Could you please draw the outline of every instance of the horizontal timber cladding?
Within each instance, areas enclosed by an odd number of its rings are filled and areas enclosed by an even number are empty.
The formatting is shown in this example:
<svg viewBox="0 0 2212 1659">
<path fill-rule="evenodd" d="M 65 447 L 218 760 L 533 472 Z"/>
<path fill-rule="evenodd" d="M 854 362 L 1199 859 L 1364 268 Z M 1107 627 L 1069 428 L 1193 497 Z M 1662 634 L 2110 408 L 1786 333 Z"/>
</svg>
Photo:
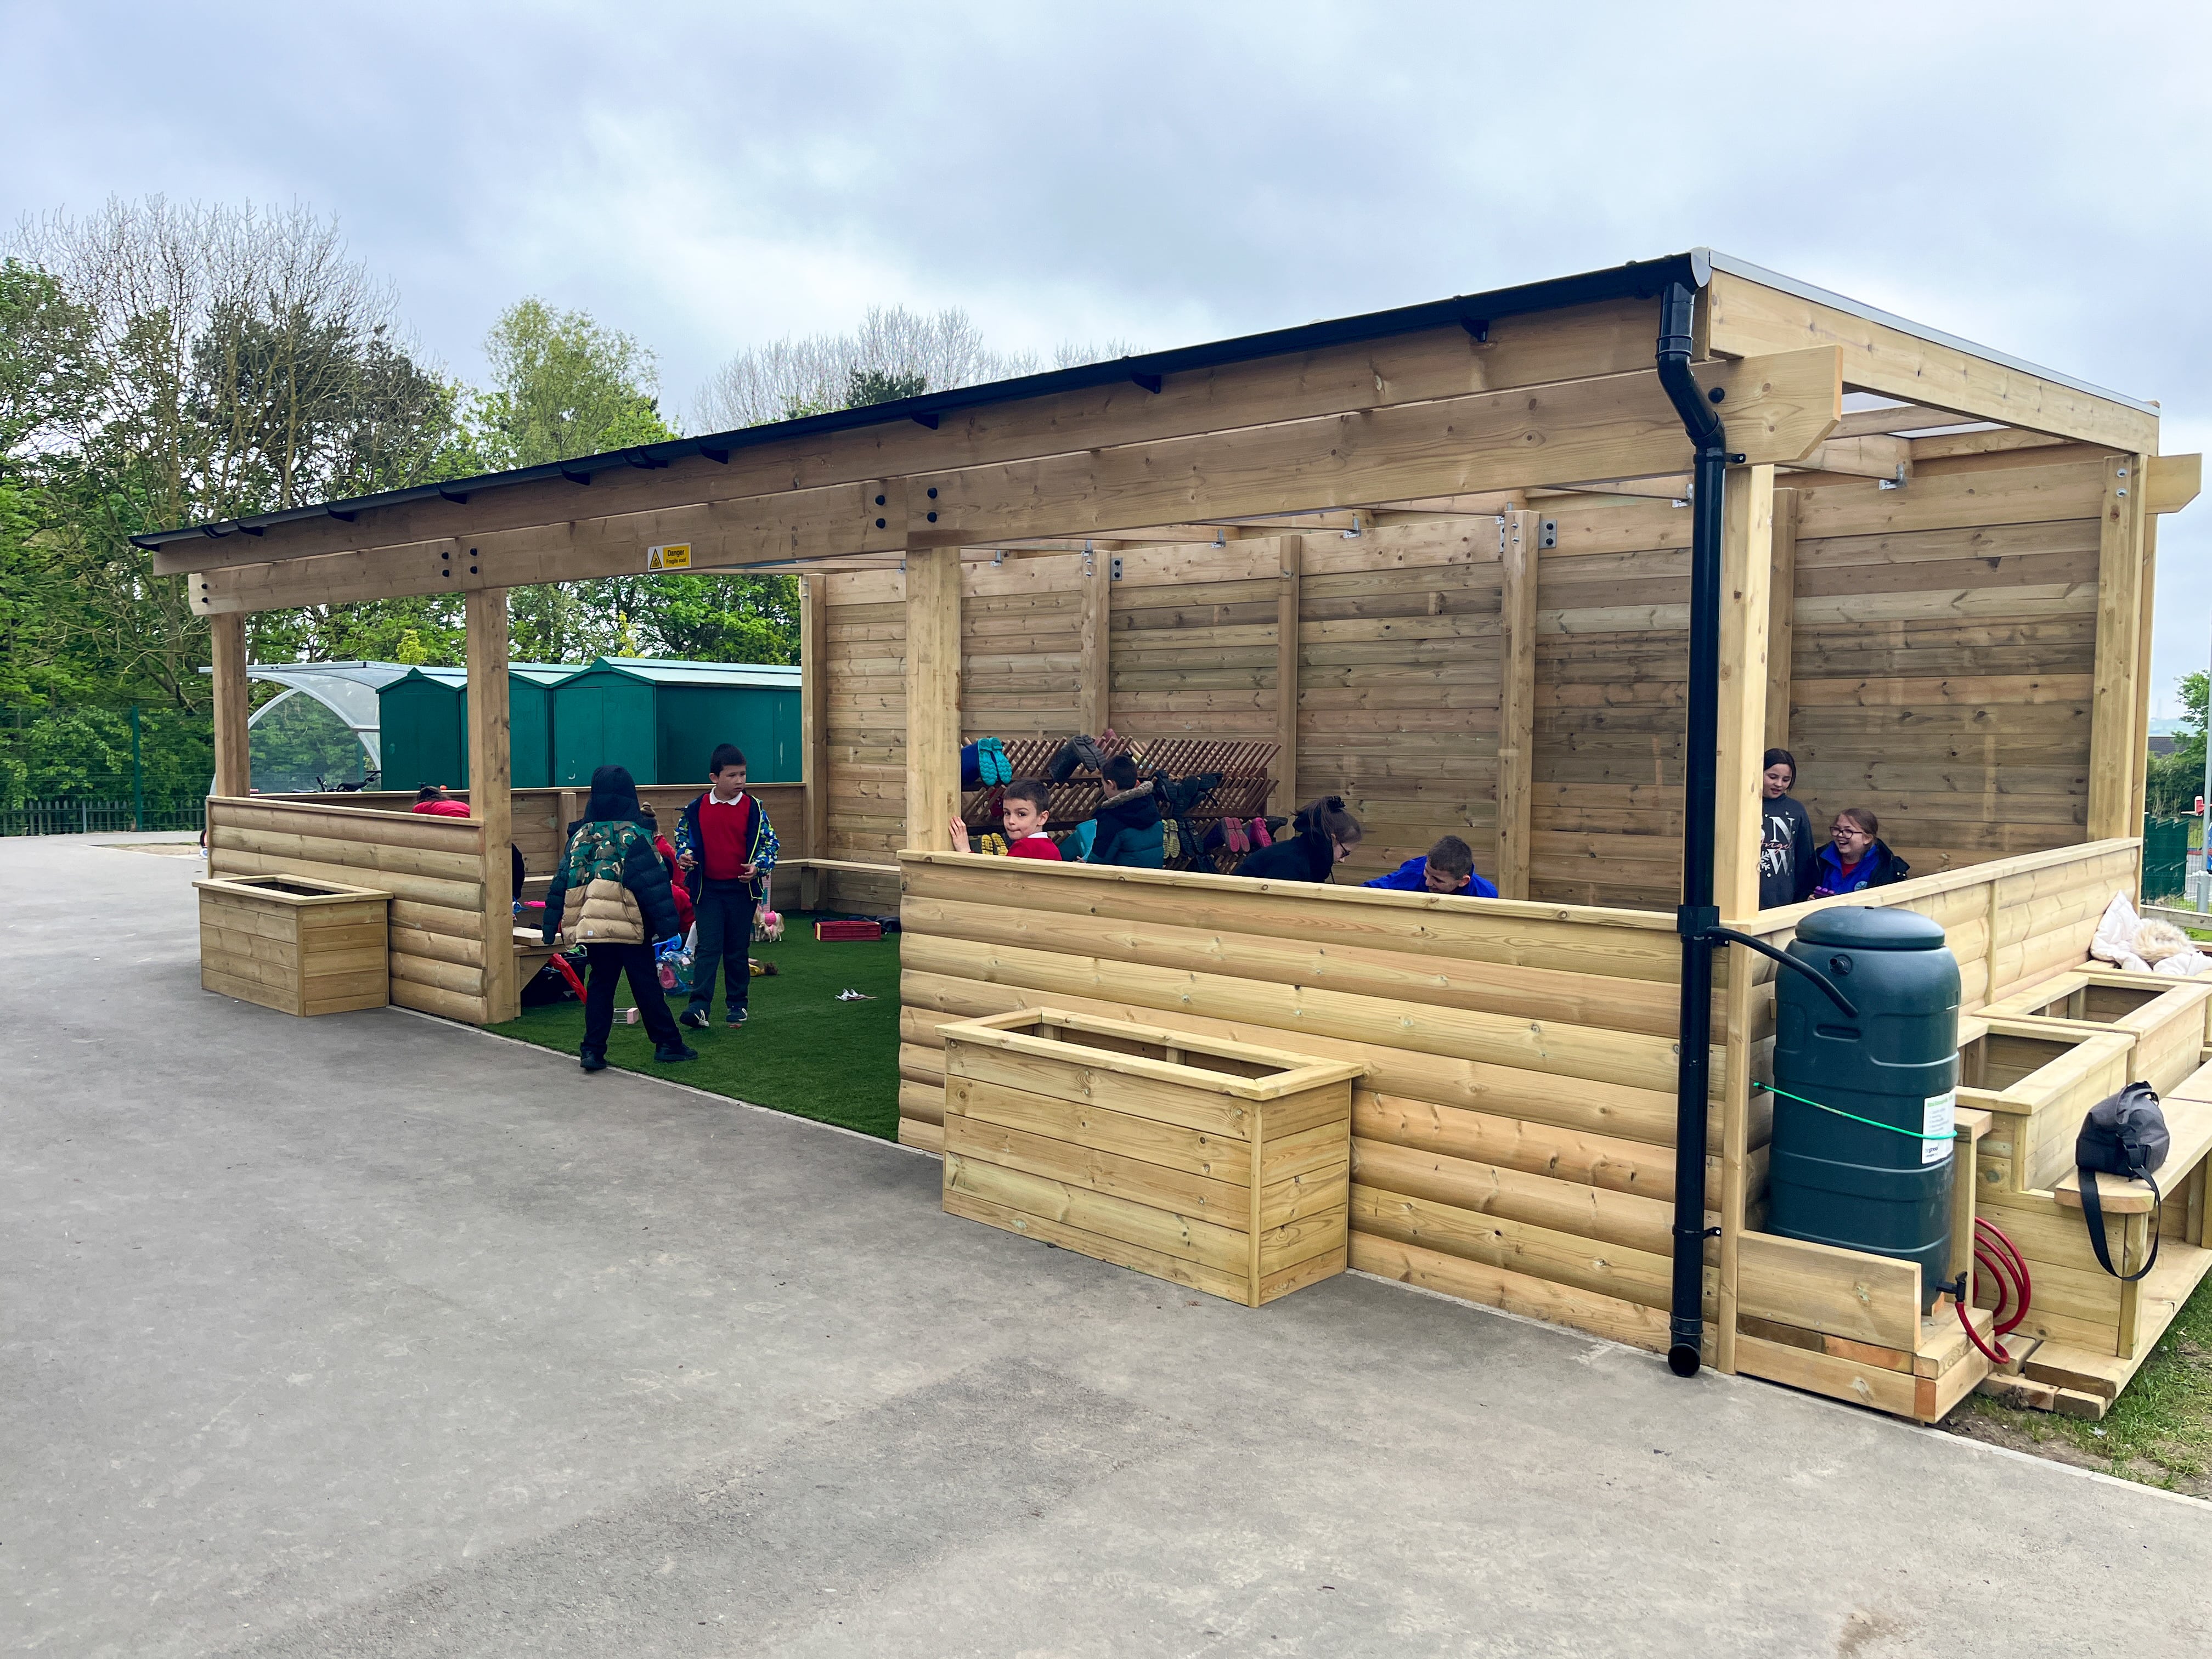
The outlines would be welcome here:
<svg viewBox="0 0 2212 1659">
<path fill-rule="evenodd" d="M 398 1005 L 480 1024 L 488 1018 L 483 992 L 483 843 L 481 826 L 471 820 L 267 799 L 212 798 L 207 804 L 210 875 L 289 873 L 376 888 L 389 893 L 390 1000 Z"/>
<path fill-rule="evenodd" d="M 902 856 L 901 1140 L 936 1151 L 943 1145 L 944 1024 L 975 1016 L 1048 1006 L 1367 1065 L 1353 1097 L 1352 1248 L 1354 1265 L 1650 1346 L 1664 1346 L 1673 1188 L 1678 944 L 1669 919 L 1632 912 L 1464 900 L 1170 873 L 1035 866 L 954 854 Z M 1707 1163 L 1709 1202 L 1720 1202 L 1719 1160 Z M 1752 1133 L 1753 1158 L 1763 1168 L 1764 1133 Z"/>
<path fill-rule="evenodd" d="M 1920 476 L 1898 491 L 1846 485 L 1800 492 L 1788 742 L 1801 767 L 1798 790 L 1820 838 L 1838 810 L 1864 806 L 1879 815 L 1883 839 L 1922 874 L 2081 842 L 2086 835 L 2102 469 L 2094 458 L 2051 464 Z"/>
<path fill-rule="evenodd" d="M 1533 739 L 1530 891 L 1533 898 L 1672 911 L 1680 891 L 1682 769 L 1688 659 L 1689 513 L 1662 501 L 1646 504 L 1557 510 L 1557 548 L 1547 549 L 1538 560 Z"/>
</svg>

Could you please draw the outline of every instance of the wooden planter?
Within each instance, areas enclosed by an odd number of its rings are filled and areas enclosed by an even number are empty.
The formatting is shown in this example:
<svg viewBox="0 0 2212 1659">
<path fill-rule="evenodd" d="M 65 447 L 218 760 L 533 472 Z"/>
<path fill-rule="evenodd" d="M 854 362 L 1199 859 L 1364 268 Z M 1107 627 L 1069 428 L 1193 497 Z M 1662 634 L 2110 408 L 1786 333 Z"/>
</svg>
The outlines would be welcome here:
<svg viewBox="0 0 2212 1659">
<path fill-rule="evenodd" d="M 256 875 L 199 879 L 203 988 L 289 1013 L 307 1016 L 382 1006 L 389 1001 L 387 914 L 390 895 L 382 891 L 295 875 Z"/>
<path fill-rule="evenodd" d="M 2065 972 L 1982 1008 L 1981 1016 L 1992 1020 L 2021 1020 L 2074 1030 L 2107 1029 L 2129 1034 L 2136 1044 L 2128 1079 L 2145 1082 L 2162 1095 L 2191 1076 L 2199 1066 L 2207 1036 L 2208 1002 L 2212 1002 L 2212 978 L 2191 980 L 2089 967 Z"/>
<path fill-rule="evenodd" d="M 1255 1307 L 1344 1270 L 1346 1261 L 1352 1086 L 1365 1067 L 1044 1008 L 946 1024 L 943 1205 L 946 1211 Z"/>
<path fill-rule="evenodd" d="M 2046 1188 L 2071 1167 L 2075 1139 L 2088 1109 L 2130 1082 L 2137 1042 L 2131 1032 L 2099 1028 L 2056 1030 L 2056 1021 L 1978 1018 L 1963 1024 L 1959 1108 L 1990 1111 L 1992 1126 L 1976 1150 L 1973 1181 L 1982 1201 L 2001 1201 L 2004 1195 Z"/>
</svg>

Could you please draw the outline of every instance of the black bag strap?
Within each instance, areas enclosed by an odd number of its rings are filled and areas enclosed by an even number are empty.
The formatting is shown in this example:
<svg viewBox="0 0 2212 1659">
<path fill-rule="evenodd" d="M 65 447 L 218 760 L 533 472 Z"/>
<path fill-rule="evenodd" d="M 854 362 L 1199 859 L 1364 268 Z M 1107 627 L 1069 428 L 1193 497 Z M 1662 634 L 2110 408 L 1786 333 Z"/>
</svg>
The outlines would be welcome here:
<svg viewBox="0 0 2212 1659">
<path fill-rule="evenodd" d="M 2147 1260 L 2135 1274 L 2120 1274 L 2113 1265 L 2107 1245 L 2096 1172 L 2085 1166 L 2077 1166 L 2083 1210 L 2093 1249 L 2105 1273 L 2126 1283 L 2144 1279 L 2155 1265 L 2160 1246 L 2159 1220 L 2162 1206 L 2162 1195 L 2154 1178 L 2146 1172 L 2134 1176 L 2151 1186 L 2155 1201 L 2149 1227 L 2152 1245 Z"/>
</svg>

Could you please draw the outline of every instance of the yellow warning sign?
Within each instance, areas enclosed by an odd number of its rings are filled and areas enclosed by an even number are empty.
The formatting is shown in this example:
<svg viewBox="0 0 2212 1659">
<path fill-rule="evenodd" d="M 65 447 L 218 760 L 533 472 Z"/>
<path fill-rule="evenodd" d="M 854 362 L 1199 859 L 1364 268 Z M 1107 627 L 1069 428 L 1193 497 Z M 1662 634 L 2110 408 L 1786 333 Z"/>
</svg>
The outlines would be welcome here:
<svg viewBox="0 0 2212 1659">
<path fill-rule="evenodd" d="M 678 544 L 648 548 L 647 568 L 648 571 L 687 569 L 690 568 L 692 550 L 689 544 Z"/>
</svg>

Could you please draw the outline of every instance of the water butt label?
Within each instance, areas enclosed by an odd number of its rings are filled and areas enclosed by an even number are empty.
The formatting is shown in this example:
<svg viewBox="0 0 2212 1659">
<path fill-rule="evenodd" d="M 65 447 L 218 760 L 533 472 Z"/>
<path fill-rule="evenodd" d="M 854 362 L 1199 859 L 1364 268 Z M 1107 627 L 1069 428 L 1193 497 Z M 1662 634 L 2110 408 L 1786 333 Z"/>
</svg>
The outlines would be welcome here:
<svg viewBox="0 0 2212 1659">
<path fill-rule="evenodd" d="M 1940 1095 L 1925 1097 L 1923 1103 L 1923 1151 L 1922 1158 L 1923 1165 L 1942 1162 L 1951 1154 L 1955 1123 L 1956 1090 L 1953 1089 Z"/>
</svg>

